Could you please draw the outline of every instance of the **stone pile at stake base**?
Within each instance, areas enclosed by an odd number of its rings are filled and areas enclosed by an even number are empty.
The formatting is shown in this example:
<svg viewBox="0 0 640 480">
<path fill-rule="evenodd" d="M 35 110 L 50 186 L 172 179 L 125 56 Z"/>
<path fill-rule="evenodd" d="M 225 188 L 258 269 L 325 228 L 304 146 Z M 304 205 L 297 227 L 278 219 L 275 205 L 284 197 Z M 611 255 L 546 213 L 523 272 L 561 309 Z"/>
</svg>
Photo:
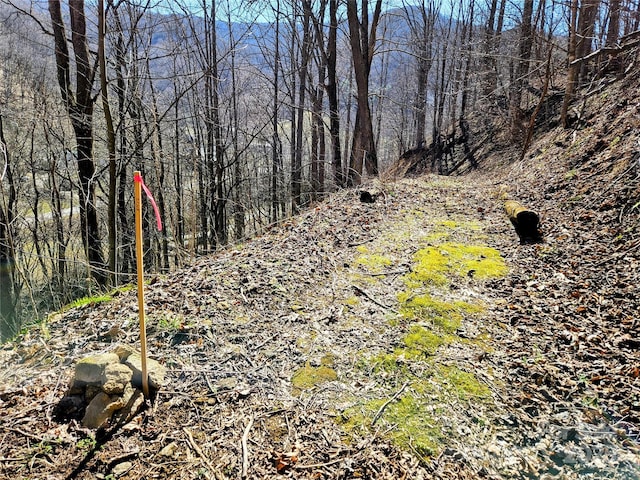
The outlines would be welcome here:
<svg viewBox="0 0 640 480">
<path fill-rule="evenodd" d="M 141 354 L 130 347 L 118 346 L 111 352 L 98 354 L 83 358 L 76 364 L 74 376 L 70 383 L 70 387 L 61 405 L 65 406 L 60 414 L 67 415 L 84 410 L 83 425 L 88 428 L 98 428 L 104 426 L 113 418 L 125 419 L 135 414 L 144 401 L 142 389 Z M 165 382 L 166 370 L 159 362 L 147 358 L 147 364 L 150 388 L 156 392 Z"/>
</svg>

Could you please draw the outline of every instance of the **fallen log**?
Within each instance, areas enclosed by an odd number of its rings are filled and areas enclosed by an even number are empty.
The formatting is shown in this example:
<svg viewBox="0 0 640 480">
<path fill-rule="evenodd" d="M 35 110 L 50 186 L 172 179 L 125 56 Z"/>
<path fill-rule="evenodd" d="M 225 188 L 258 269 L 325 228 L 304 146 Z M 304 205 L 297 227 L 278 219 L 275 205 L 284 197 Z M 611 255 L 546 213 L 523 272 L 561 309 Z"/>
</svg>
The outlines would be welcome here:
<svg viewBox="0 0 640 480">
<path fill-rule="evenodd" d="M 513 200 L 507 200 L 504 205 L 505 211 L 515 229 L 521 244 L 534 243 L 540 242 L 542 238 L 539 228 L 539 217 L 537 213 L 525 207 L 518 202 Z"/>
</svg>

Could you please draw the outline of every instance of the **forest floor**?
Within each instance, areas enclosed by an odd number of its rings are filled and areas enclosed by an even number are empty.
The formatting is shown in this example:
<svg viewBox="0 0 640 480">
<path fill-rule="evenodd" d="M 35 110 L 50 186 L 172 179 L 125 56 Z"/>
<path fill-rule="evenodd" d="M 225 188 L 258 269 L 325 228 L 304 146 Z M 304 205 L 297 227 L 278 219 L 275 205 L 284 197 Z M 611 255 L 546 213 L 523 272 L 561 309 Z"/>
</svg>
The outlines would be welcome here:
<svg viewBox="0 0 640 480">
<path fill-rule="evenodd" d="M 640 272 L 640 103 L 609 90 L 589 97 L 600 106 L 571 132 L 553 129 L 534 143 L 528 158 L 462 177 L 423 176 L 419 178 L 371 182 L 362 188 L 379 193 L 374 203 L 360 203 L 357 192 L 345 190 L 257 238 L 195 262 L 191 267 L 164 277 L 154 277 L 146 288 L 149 355 L 167 367 L 167 380 L 148 407 L 125 422 L 95 431 L 84 428 L 77 418 L 61 415 L 59 407 L 78 359 L 125 344 L 137 346 L 137 302 L 134 290 L 115 292 L 109 301 L 87 303 L 56 314 L 0 349 L 0 479 L 294 478 L 301 479 L 541 478 L 640 479 L 640 298 L 637 294 Z M 541 214 L 543 243 L 522 246 L 503 211 L 504 198 L 515 198 Z M 623 81 L 611 88 L 629 89 Z"/>
</svg>

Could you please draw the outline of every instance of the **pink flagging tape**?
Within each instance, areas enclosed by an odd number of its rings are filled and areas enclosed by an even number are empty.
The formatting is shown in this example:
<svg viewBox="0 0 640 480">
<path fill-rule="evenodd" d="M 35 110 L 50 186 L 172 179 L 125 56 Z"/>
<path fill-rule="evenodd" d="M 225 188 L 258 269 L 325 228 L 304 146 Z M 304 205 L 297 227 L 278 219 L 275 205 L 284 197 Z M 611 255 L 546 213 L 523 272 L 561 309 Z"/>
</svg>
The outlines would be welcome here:
<svg viewBox="0 0 640 480">
<path fill-rule="evenodd" d="M 136 174 L 134 177 L 134 181 L 140 183 L 142 188 L 150 201 L 152 206 L 155 213 L 158 232 L 162 230 L 162 223 L 160 213 L 158 207 L 154 198 L 150 191 L 144 182 L 141 175 Z"/>
</svg>

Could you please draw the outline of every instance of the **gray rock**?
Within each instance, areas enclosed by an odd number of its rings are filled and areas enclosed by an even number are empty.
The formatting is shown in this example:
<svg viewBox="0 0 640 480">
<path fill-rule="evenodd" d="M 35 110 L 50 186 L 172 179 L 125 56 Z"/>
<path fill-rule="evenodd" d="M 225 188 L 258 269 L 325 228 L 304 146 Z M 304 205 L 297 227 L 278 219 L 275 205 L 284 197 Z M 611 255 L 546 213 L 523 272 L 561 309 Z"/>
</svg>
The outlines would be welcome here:
<svg viewBox="0 0 640 480">
<path fill-rule="evenodd" d="M 84 398 L 84 402 L 87 406 L 82 422 L 86 428 L 98 428 L 102 426 L 113 417 L 117 421 L 126 420 L 135 414 L 144 402 L 144 398 L 139 389 L 133 387 L 142 387 L 141 360 L 141 354 L 128 346 L 119 346 L 111 353 L 100 354 L 87 357 L 77 362 L 74 377 L 71 383 L 68 395 L 75 395 L 80 399 Z M 166 368 L 155 360 L 147 359 L 147 366 L 150 388 L 157 390 L 165 383 Z"/>
<path fill-rule="evenodd" d="M 130 384 L 133 374 L 132 370 L 126 365 L 119 363 L 113 363 L 105 366 L 102 379 L 102 390 L 109 395 L 120 394 L 124 392 L 126 386 Z"/>
<path fill-rule="evenodd" d="M 103 392 L 101 392 L 93 398 L 87 407 L 82 423 L 87 428 L 98 428 L 102 426 L 110 419 L 114 412 L 122 408 L 126 404 L 120 395 L 110 396 Z"/>
<path fill-rule="evenodd" d="M 127 384 L 124 392 L 121 397 L 122 399 L 123 407 L 116 411 L 113 415 L 114 422 L 125 423 L 128 421 L 137 413 L 144 402 L 144 397 L 141 391 L 135 388 L 131 384 Z"/>
<path fill-rule="evenodd" d="M 112 468 L 111 473 L 117 478 L 118 478 L 126 474 L 133 467 L 133 463 L 132 462 L 124 461 L 126 462 L 119 463 Z"/>
<path fill-rule="evenodd" d="M 120 360 L 120 362 L 125 362 L 130 355 L 136 352 L 136 351 L 133 347 L 126 345 L 118 345 L 113 351 L 113 353 L 119 356 Z"/>
<path fill-rule="evenodd" d="M 85 385 L 84 396 L 85 402 L 88 404 L 96 395 L 102 392 L 102 386 L 100 385 L 87 385 L 86 387 Z"/>
<path fill-rule="evenodd" d="M 157 390 L 165 384 L 166 371 L 165 367 L 155 360 L 147 358 L 147 369 L 149 381 L 149 387 L 153 389 Z M 129 355 L 124 363 L 133 371 L 132 384 L 140 389 L 142 386 L 142 376 L 141 355 L 137 351 Z"/>
<path fill-rule="evenodd" d="M 107 365 L 120 362 L 120 358 L 117 354 L 111 353 L 103 353 L 81 359 L 76 365 L 74 378 L 72 387 L 76 387 L 84 385 L 100 385 L 102 381 L 105 368 Z"/>
</svg>

